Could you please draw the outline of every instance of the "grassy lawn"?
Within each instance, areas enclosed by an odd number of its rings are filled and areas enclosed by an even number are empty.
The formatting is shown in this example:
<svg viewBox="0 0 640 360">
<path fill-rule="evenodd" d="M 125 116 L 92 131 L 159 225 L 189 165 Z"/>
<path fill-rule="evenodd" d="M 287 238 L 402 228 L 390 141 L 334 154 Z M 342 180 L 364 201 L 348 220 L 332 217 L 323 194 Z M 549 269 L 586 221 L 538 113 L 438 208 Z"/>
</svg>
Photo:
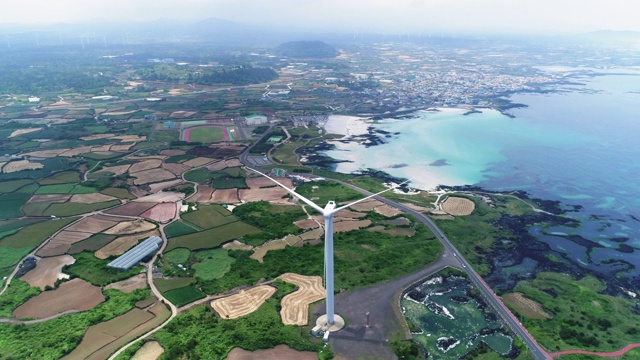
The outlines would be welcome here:
<svg viewBox="0 0 640 360">
<path fill-rule="evenodd" d="M 59 217 L 62 216 L 68 216 L 82 214 L 115 206 L 121 203 L 117 200 L 111 200 L 111 201 L 89 204 L 66 202 L 68 203 L 56 203 L 52 204 L 44 211 L 43 215 L 47 216 L 54 215 Z"/>
<path fill-rule="evenodd" d="M 100 286 L 104 286 L 117 281 L 125 279 L 140 273 L 143 268 L 140 264 L 127 271 L 123 271 L 105 266 L 112 260 L 102 260 L 97 258 L 90 252 L 82 252 L 74 255 L 76 262 L 71 265 L 65 266 L 63 272 L 86 280 L 94 285 Z"/>
<path fill-rule="evenodd" d="M 612 351 L 620 349 L 629 344 L 638 342 L 638 335 L 640 331 L 640 319 L 637 315 L 637 301 L 625 298 L 599 294 L 606 288 L 604 284 L 595 278 L 588 276 L 577 280 L 566 274 L 548 273 L 538 273 L 535 279 L 520 282 L 514 291 L 522 292 L 527 297 L 542 304 L 545 310 L 553 315 L 553 319 L 535 320 L 522 317 L 521 321 L 533 336 L 548 350 L 555 351 L 579 348 L 579 349 L 599 351 Z"/>
<path fill-rule="evenodd" d="M 168 238 L 171 238 L 191 234 L 201 230 L 194 227 L 194 226 L 187 223 L 183 221 L 179 220 L 172 223 L 165 228 L 165 232 Z"/>
<path fill-rule="evenodd" d="M 204 280 L 221 279 L 226 273 L 230 271 L 232 263 L 236 260 L 228 256 L 228 249 L 216 249 L 199 252 L 194 256 L 201 261 L 191 266 L 195 271 L 195 277 Z"/>
<path fill-rule="evenodd" d="M 336 183 L 327 181 L 323 182 L 310 182 L 297 187 L 296 190 L 300 195 L 304 196 L 313 201 L 323 208 L 327 202 L 331 200 L 335 201 L 337 203 L 345 201 L 354 200 L 364 197 L 363 195 L 351 189 Z"/>
<path fill-rule="evenodd" d="M 205 230 L 237 221 L 239 219 L 229 211 L 221 206 L 216 204 L 208 205 L 200 204 L 196 211 L 189 212 L 181 215 L 182 219 L 199 227 Z"/>
<path fill-rule="evenodd" d="M 174 289 L 167 292 L 163 294 L 168 300 L 178 307 L 188 304 L 194 301 L 205 297 L 205 294 L 193 286 L 185 286 L 185 287 Z"/>
<path fill-rule="evenodd" d="M 193 250 L 213 248 L 219 246 L 228 241 L 239 238 L 247 234 L 258 232 L 258 229 L 248 224 L 238 221 L 237 222 L 231 223 L 204 231 L 170 239 L 166 251 L 181 247 Z"/>
<path fill-rule="evenodd" d="M 211 143 L 220 141 L 224 139 L 224 133 L 221 127 L 210 126 L 212 127 L 201 127 L 192 129 L 189 134 L 189 138 L 190 142 L 194 142 Z"/>
<path fill-rule="evenodd" d="M 186 264 L 187 260 L 188 260 L 191 253 L 191 251 L 187 249 L 181 248 L 179 248 L 163 254 L 164 259 L 165 259 L 170 262 L 176 264 Z"/>
</svg>

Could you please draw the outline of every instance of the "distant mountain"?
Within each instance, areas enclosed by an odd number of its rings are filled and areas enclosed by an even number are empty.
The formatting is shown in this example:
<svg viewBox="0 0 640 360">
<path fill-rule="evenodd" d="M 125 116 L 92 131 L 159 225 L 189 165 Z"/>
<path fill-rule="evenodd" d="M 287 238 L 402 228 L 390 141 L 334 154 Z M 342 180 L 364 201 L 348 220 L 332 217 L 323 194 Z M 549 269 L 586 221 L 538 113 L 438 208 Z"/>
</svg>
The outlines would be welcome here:
<svg viewBox="0 0 640 360">
<path fill-rule="evenodd" d="M 295 58 L 333 58 L 340 54 L 335 48 L 328 44 L 321 41 L 293 41 L 291 42 L 283 43 L 276 48 L 276 52 L 280 55 Z"/>
</svg>

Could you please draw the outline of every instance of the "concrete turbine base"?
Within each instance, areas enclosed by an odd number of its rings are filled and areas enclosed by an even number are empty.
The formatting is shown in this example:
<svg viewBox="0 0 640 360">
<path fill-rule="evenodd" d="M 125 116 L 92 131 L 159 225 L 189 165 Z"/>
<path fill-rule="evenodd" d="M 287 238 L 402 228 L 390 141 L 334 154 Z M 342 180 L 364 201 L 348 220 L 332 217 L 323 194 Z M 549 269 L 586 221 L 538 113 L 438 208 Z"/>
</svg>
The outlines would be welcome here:
<svg viewBox="0 0 640 360">
<path fill-rule="evenodd" d="M 327 315 L 325 314 L 326 315 L 321 315 L 316 321 L 316 325 L 320 326 L 325 332 L 335 332 L 340 330 L 345 326 L 345 322 L 343 318 L 335 313 L 334 318 L 334 324 L 332 325 L 328 324 L 327 321 Z"/>
</svg>

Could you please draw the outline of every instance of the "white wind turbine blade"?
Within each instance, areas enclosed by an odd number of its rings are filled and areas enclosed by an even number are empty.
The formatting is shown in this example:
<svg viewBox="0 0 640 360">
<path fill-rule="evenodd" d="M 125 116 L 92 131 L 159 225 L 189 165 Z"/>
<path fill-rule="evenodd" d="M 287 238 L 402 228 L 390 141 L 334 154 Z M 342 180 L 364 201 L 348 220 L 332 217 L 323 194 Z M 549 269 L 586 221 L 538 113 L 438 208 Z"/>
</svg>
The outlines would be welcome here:
<svg viewBox="0 0 640 360">
<path fill-rule="evenodd" d="M 269 179 L 278 185 L 286 190 L 290 193 L 310 206 L 320 213 L 324 214 L 324 209 L 323 209 L 319 206 L 303 196 L 297 193 L 293 190 L 284 185 L 276 180 L 261 172 L 257 170 L 248 167 L 246 168 L 261 175 Z"/>
<path fill-rule="evenodd" d="M 337 213 L 337 212 L 359 203 L 386 192 L 401 186 L 410 181 L 411 180 L 406 180 L 398 185 L 397 187 L 392 187 L 371 195 L 348 204 L 334 209 L 330 212 L 333 213 Z"/>
</svg>

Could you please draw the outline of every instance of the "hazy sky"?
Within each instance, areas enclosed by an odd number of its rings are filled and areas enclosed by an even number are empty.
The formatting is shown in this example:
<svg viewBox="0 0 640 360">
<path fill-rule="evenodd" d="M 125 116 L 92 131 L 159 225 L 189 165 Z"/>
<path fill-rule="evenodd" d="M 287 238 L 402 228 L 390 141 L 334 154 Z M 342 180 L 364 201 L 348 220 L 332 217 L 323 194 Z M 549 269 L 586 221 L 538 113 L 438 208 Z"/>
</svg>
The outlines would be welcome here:
<svg viewBox="0 0 640 360">
<path fill-rule="evenodd" d="M 0 14 L 0 23 L 51 23 L 85 21 L 99 18 L 111 20 L 132 20 L 141 21 L 159 18 L 201 19 L 214 17 L 242 23 L 299 27 L 310 29 L 332 28 L 344 31 L 382 32 L 395 33 L 447 30 L 464 31 L 555 32 L 571 33 L 603 29 L 640 31 L 640 23 L 637 19 L 640 12 L 640 1 L 634 0 L 136 0 L 18 0 L 3 4 Z"/>
</svg>

